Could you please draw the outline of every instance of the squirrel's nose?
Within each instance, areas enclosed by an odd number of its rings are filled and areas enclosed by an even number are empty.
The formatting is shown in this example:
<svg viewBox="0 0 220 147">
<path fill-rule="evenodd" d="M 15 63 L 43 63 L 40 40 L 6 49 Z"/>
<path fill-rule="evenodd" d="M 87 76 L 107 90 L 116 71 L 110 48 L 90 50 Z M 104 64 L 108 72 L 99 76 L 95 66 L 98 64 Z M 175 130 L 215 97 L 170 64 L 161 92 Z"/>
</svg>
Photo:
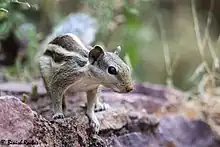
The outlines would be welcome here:
<svg viewBox="0 0 220 147">
<path fill-rule="evenodd" d="M 133 90 L 134 89 L 133 85 L 128 86 L 126 87 L 126 91 L 129 92 Z"/>
</svg>

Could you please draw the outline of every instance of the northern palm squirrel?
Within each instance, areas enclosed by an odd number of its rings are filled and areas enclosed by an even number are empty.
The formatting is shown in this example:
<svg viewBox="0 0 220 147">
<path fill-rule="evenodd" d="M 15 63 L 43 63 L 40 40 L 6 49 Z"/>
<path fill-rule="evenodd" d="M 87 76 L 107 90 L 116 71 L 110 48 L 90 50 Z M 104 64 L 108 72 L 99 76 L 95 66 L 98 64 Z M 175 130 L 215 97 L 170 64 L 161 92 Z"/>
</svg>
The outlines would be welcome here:
<svg viewBox="0 0 220 147">
<path fill-rule="evenodd" d="M 53 119 L 64 119 L 62 104 L 64 99 L 64 94 L 67 90 L 71 90 L 71 92 L 85 92 L 87 95 L 87 109 L 86 113 L 96 133 L 99 131 L 100 125 L 98 120 L 95 114 L 95 108 L 101 108 L 102 110 L 106 109 L 105 105 L 100 102 L 100 90 L 100 85 L 110 88 L 114 91 L 121 93 L 125 93 L 129 92 L 133 90 L 133 84 L 131 75 L 131 71 L 127 64 L 118 56 L 122 48 L 119 46 L 112 52 L 108 52 L 103 49 L 100 45 L 89 46 L 84 43 L 78 36 L 72 33 L 64 33 L 66 34 L 59 35 L 55 37 L 46 45 L 44 51 L 40 55 L 38 60 L 39 64 L 40 71 L 47 91 L 51 98 L 54 112 Z"/>
</svg>

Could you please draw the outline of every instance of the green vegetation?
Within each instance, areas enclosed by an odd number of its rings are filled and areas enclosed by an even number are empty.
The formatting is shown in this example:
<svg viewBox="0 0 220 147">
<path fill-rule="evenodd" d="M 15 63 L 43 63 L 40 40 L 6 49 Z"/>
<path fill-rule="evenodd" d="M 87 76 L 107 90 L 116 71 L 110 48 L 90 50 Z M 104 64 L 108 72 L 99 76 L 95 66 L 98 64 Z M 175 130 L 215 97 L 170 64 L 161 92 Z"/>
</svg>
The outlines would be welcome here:
<svg viewBox="0 0 220 147">
<path fill-rule="evenodd" d="M 24 23 L 25 21 L 24 14 L 19 11 L 26 9 L 29 9 L 30 7 L 29 3 L 25 2 L 20 2 L 16 0 L 9 1 L 7 0 L 3 0 L 0 4 L 0 21 L 1 23 L 0 28 L 1 38 L 7 36 L 7 35 L 10 30 L 11 29 L 20 25 Z"/>
<path fill-rule="evenodd" d="M 76 1 L 78 0 L 61 0 L 59 4 L 52 0 L 27 1 L 13 1 L 3 0 L 0 4 L 0 27 L 1 37 L 5 36 L 9 30 L 15 26 L 19 26 L 24 23 L 31 22 L 32 25 L 26 35 L 29 42 L 27 51 L 28 59 L 24 66 L 18 61 L 15 66 L 5 69 L 9 76 L 18 78 L 24 80 L 30 80 L 38 75 L 36 64 L 33 59 L 39 46 L 39 43 L 43 36 L 49 33 L 43 30 L 50 30 L 52 26 L 56 25 L 62 18 L 71 12 L 80 11 L 92 14 L 99 21 L 100 29 L 96 37 L 96 43 L 101 43 L 109 50 L 114 49 L 117 45 L 121 45 L 123 52 L 121 55 L 125 60 L 130 62 L 134 73 L 134 78 L 138 81 L 143 81 L 164 84 L 193 92 L 198 92 L 199 86 L 201 93 L 201 88 L 208 84 L 214 86 L 219 77 L 217 72 L 219 61 L 217 57 L 219 56 L 219 45 L 218 41 L 214 41 L 210 38 L 211 34 L 209 23 L 211 16 L 201 21 L 202 15 L 195 10 L 194 1 L 184 4 L 176 6 L 178 9 L 172 11 L 158 6 L 158 1 L 136 0 L 122 0 L 112 1 L 90 0 Z M 34 7 L 36 12 L 32 16 L 41 16 L 39 17 L 30 17 L 27 13 L 27 9 L 33 9 Z M 16 29 L 16 33 L 21 39 L 23 34 Z M 53 4 L 53 11 L 47 10 Z M 208 10 L 203 13 L 209 14 Z M 66 7 L 69 5 L 75 7 Z M 212 24 L 216 22 L 211 20 Z M 207 81 L 204 83 L 205 78 Z"/>
</svg>

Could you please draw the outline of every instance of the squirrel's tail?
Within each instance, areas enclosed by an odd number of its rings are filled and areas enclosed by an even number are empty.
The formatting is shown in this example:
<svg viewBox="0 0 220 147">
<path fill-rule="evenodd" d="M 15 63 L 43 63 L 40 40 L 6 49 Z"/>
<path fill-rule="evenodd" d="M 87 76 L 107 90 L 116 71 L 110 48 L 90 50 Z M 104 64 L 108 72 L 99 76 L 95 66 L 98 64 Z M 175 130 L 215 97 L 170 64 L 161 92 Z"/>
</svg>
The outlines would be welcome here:
<svg viewBox="0 0 220 147">
<path fill-rule="evenodd" d="M 87 14 L 81 13 L 72 13 L 63 20 L 63 21 L 53 28 L 52 33 L 46 37 L 42 43 L 41 42 L 40 48 L 38 52 L 38 56 L 45 50 L 48 43 L 57 36 L 60 35 L 66 34 L 67 33 L 71 33 L 79 37 L 84 44 L 86 45 L 90 45 L 95 39 L 96 34 L 98 30 L 98 26 L 96 20 Z"/>
</svg>

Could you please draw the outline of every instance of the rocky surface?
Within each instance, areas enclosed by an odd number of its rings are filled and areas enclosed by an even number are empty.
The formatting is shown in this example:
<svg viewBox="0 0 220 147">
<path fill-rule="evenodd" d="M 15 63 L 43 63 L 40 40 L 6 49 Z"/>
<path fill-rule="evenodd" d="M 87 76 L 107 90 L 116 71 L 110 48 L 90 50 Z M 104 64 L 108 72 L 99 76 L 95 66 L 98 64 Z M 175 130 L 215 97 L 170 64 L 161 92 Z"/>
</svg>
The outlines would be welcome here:
<svg viewBox="0 0 220 147">
<path fill-rule="evenodd" d="M 25 143 L 34 144 L 37 146 L 47 147 L 54 146 L 64 146 L 85 147 L 89 146 L 94 147 L 110 146 L 115 147 L 143 147 L 147 146 L 160 147 L 216 147 L 220 146 L 220 140 L 214 136 L 214 134 L 208 125 L 199 119 L 189 119 L 180 115 L 168 114 L 157 117 L 153 114 L 159 110 L 164 106 L 169 104 L 169 100 L 171 99 L 177 102 L 184 97 L 183 93 L 179 91 L 161 86 L 148 84 L 137 84 L 134 91 L 128 94 L 120 94 L 114 93 L 107 89 L 103 89 L 102 97 L 104 102 L 108 103 L 112 107 L 105 111 L 97 112 L 96 114 L 101 124 L 101 129 L 98 135 L 93 134 L 88 124 L 88 120 L 84 113 L 85 98 L 67 95 L 67 111 L 65 112 L 66 118 L 64 123 L 58 123 L 50 120 L 52 113 L 50 100 L 46 94 L 41 82 L 37 82 L 33 83 L 37 85 L 38 94 L 35 100 L 31 99 L 33 89 L 32 84 L 24 83 L 6 83 L 0 84 L 0 89 L 2 97 L 0 99 L 0 139 L 1 146 L 9 140 L 14 141 L 26 140 L 26 142 L 20 142 L 23 147 Z M 23 99 L 22 93 L 27 93 L 27 104 L 22 103 L 19 99 Z"/>
<path fill-rule="evenodd" d="M 34 113 L 31 109 L 30 107 L 25 104 L 24 104 L 18 99 L 14 97 L 6 96 L 4 97 L 0 97 L 0 119 L 1 117 L 0 124 L 0 139 L 3 140 L 8 140 L 13 138 L 17 140 L 22 140 L 27 138 L 30 136 L 30 132 L 34 127 L 33 123 L 34 117 Z"/>
</svg>

